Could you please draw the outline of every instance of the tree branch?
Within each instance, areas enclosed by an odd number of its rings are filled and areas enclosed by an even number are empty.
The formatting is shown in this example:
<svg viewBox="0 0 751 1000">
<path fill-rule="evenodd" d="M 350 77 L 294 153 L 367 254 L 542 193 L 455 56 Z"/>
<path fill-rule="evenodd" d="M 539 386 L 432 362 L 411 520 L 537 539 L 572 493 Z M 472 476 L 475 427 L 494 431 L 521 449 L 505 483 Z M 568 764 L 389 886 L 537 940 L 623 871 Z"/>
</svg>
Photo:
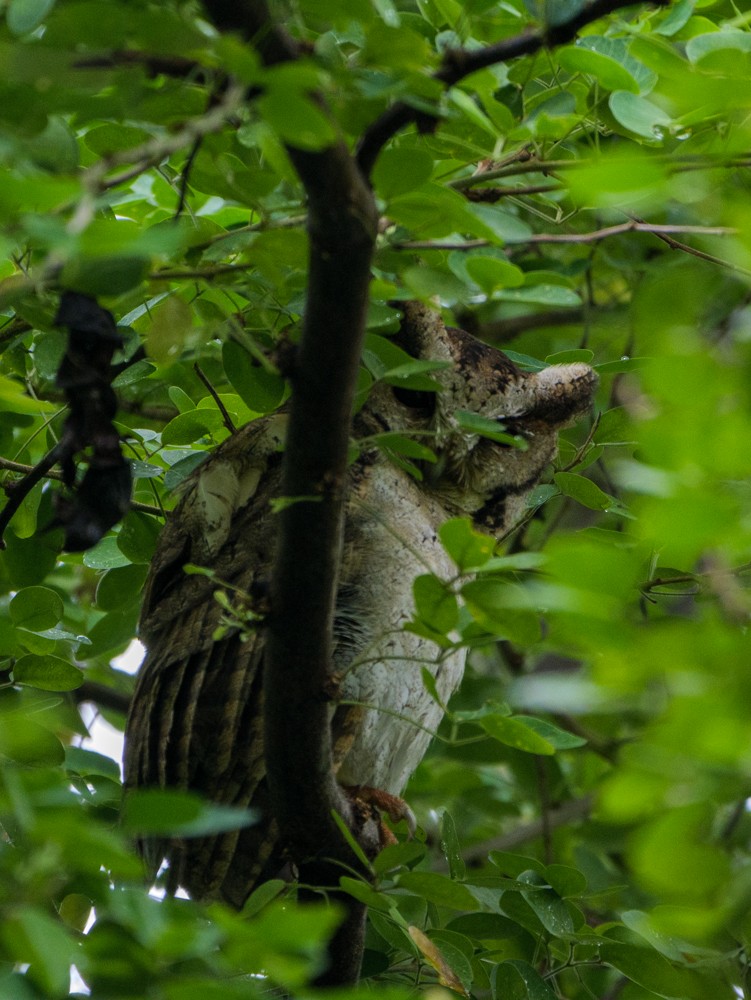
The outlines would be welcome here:
<svg viewBox="0 0 751 1000">
<path fill-rule="evenodd" d="M 183 79 L 212 72 L 197 61 L 177 56 L 160 55 L 134 50 L 116 50 L 103 55 L 85 57 L 73 63 L 73 69 L 106 68 L 124 66 L 142 66 L 149 76 L 163 75 Z"/>
<path fill-rule="evenodd" d="M 342 865 L 360 865 L 332 816 L 336 811 L 354 828 L 353 810 L 333 776 L 328 695 L 331 679 L 332 627 L 342 537 L 349 430 L 356 377 L 365 326 L 371 263 L 379 219 L 367 177 L 383 145 L 402 125 L 412 121 L 425 130 L 434 128 L 434 119 L 404 105 L 395 105 L 366 132 L 355 159 L 341 140 L 321 151 L 306 151 L 290 145 L 286 148 L 308 196 L 309 272 L 302 335 L 292 375 L 293 390 L 282 470 L 282 494 L 300 500 L 282 508 L 273 573 L 264 678 L 264 723 L 266 768 L 272 807 L 282 838 L 301 867 L 301 879 L 314 884 L 337 885 Z M 299 47 L 272 18 L 265 0 L 204 0 L 205 8 L 219 31 L 236 31 L 254 45 L 266 67 L 297 58 Z M 594 0 L 576 17 L 545 34 L 532 32 L 476 53 L 450 53 L 436 77 L 449 86 L 484 64 L 538 50 L 549 40 L 557 44 L 572 36 L 584 23 L 627 4 L 620 0 Z M 340 897 L 348 915 L 330 946 L 331 967 L 319 980 L 320 986 L 356 982 L 362 949 L 365 908 L 349 897 Z M 367 850 L 376 846 L 377 835 L 367 828 L 353 831 Z"/>
<path fill-rule="evenodd" d="M 579 169 L 590 161 L 578 159 L 542 160 L 533 155 L 528 149 L 520 149 L 517 154 L 490 170 L 477 172 L 456 178 L 447 185 L 456 190 L 465 190 L 493 180 L 533 173 L 540 173 L 546 176 L 566 170 Z M 655 162 L 663 164 L 670 174 L 724 168 L 747 168 L 751 163 L 751 158 L 746 154 L 717 155 L 713 154 L 686 154 L 679 156 L 669 154 L 655 154 L 652 158 Z"/>
<path fill-rule="evenodd" d="M 23 490 L 19 492 L 20 499 L 13 507 L 10 516 L 6 513 L 10 505 L 9 503 L 0 514 L 0 522 L 4 526 L 0 530 L 0 534 L 24 498 L 42 478 L 54 481 L 64 482 L 64 475 L 60 472 L 54 471 L 52 467 L 58 459 L 57 454 L 53 448 L 41 462 L 34 466 L 13 461 L 0 456 L 0 468 L 20 473 L 29 478 L 23 481 Z M 129 507 L 133 510 L 160 517 L 164 517 L 165 512 L 158 507 L 132 500 Z M 17 486 L 21 486 L 21 482 L 5 488 L 15 498 Z"/>
<path fill-rule="evenodd" d="M 378 215 L 373 195 L 342 141 L 315 153 L 288 146 L 288 152 L 308 195 L 309 273 L 302 335 L 292 376 L 293 390 L 282 471 L 282 495 L 304 498 L 281 511 L 272 589 L 264 679 L 264 732 L 267 775 L 273 809 L 282 837 L 301 867 L 301 879 L 314 884 L 338 884 L 342 864 L 360 866 L 334 819 L 334 811 L 353 826 L 352 808 L 333 777 L 328 691 L 331 679 L 332 627 L 342 537 L 348 445 L 353 398 L 366 318 L 371 260 L 377 232 Z M 256 46 L 266 66 L 296 57 L 297 49 L 271 17 L 264 1 L 205 0 L 205 6 L 219 30 L 238 30 Z M 341 897 L 348 915 L 330 946 L 330 969 L 318 980 L 322 986 L 356 982 L 361 961 L 365 908 L 356 901 Z M 377 833 L 374 828 L 353 832 L 372 849 L 377 848 Z"/>
<path fill-rule="evenodd" d="M 131 699 L 129 695 L 103 684 L 88 680 L 70 693 L 76 704 L 90 702 L 101 708 L 107 709 L 127 715 Z"/>
<path fill-rule="evenodd" d="M 476 49 L 452 49 L 445 54 L 442 65 L 433 77 L 449 87 L 454 85 L 473 72 L 524 55 L 532 54 L 547 46 L 551 47 L 564 44 L 574 38 L 582 27 L 616 10 L 635 5 L 634 0 L 591 0 L 574 17 L 544 29 L 528 31 L 497 43 Z M 430 116 L 403 102 L 396 102 L 365 131 L 357 150 L 357 161 L 364 174 L 369 176 L 381 150 L 391 137 L 407 125 L 414 122 L 420 131 L 435 128 L 436 120 L 430 125 Z M 666 6 L 671 0 L 651 0 L 655 5 Z"/>
</svg>

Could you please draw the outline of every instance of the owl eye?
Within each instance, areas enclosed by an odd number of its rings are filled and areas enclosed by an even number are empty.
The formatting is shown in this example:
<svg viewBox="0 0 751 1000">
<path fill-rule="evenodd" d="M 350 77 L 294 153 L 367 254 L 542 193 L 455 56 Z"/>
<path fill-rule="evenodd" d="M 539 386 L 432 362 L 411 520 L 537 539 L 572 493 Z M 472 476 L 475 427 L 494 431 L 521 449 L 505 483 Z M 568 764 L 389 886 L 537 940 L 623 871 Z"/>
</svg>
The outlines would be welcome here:
<svg viewBox="0 0 751 1000">
<path fill-rule="evenodd" d="M 392 391 L 395 398 L 402 405 L 427 417 L 432 416 L 435 410 L 436 402 L 436 393 L 430 392 L 398 387 L 392 387 Z"/>
</svg>

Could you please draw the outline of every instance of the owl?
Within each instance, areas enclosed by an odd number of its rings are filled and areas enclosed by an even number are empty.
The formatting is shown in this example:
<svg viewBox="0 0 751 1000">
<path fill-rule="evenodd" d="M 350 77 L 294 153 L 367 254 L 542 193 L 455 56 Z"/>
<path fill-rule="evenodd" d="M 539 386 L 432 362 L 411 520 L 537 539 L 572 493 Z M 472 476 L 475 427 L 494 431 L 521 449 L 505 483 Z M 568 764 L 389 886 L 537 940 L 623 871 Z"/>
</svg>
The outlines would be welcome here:
<svg viewBox="0 0 751 1000">
<path fill-rule="evenodd" d="M 434 374 L 437 392 L 413 391 L 378 382 L 354 420 L 353 434 L 362 443 L 348 473 L 346 514 L 336 615 L 330 717 L 336 779 L 344 786 L 367 786 L 398 797 L 425 753 L 443 710 L 424 684 L 422 669 L 430 670 L 443 705 L 462 679 L 466 652 L 458 648 L 443 656 L 427 638 L 403 628 L 413 616 L 412 580 L 427 572 L 449 580 L 457 571 L 438 539 L 439 528 L 449 517 L 468 516 L 479 530 L 500 537 L 525 513 L 527 498 L 557 453 L 558 432 L 589 410 L 598 379 L 586 364 L 555 365 L 536 372 L 522 371 L 504 354 L 460 330 L 445 327 L 439 315 L 421 304 L 407 303 L 397 342 L 414 357 L 443 363 Z M 283 410 L 247 424 L 222 443 L 190 477 L 162 533 L 146 585 L 140 630 L 147 653 L 138 677 L 126 730 L 125 789 L 158 787 L 191 790 L 221 804 L 254 809 L 260 819 L 255 825 L 200 838 L 144 840 L 140 848 L 153 871 L 166 859 L 171 887 L 182 886 L 196 899 L 220 899 L 239 908 L 257 883 L 275 875 L 285 866 L 285 850 L 270 810 L 264 760 L 262 668 L 265 606 L 277 532 L 274 500 L 278 498 L 287 415 Z M 411 469 L 368 442 L 384 432 L 396 432 L 430 446 L 437 460 Z M 514 447 L 473 432 L 469 412 L 518 437 L 526 447 Z"/>
</svg>

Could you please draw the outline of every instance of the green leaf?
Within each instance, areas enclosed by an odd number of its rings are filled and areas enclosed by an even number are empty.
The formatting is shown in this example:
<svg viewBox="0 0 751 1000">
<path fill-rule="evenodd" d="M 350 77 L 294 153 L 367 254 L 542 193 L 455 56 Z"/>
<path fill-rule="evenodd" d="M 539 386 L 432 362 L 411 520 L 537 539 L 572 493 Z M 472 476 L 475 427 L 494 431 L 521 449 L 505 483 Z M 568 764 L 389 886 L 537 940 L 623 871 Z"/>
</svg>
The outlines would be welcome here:
<svg viewBox="0 0 751 1000">
<path fill-rule="evenodd" d="M 192 793 L 168 789 L 144 789 L 129 792 L 125 800 L 122 824 L 128 834 L 191 837 L 199 837 L 247 827 L 257 821 L 256 811 L 211 803 Z"/>
<path fill-rule="evenodd" d="M 503 421 L 490 419 L 471 411 L 463 410 L 455 410 L 454 416 L 459 427 L 468 432 L 523 451 L 527 450 L 529 446 L 527 441 L 521 436 L 506 433 L 503 429 Z"/>
<path fill-rule="evenodd" d="M 331 120 L 319 104 L 312 99 L 290 88 L 275 86 L 257 101 L 260 112 L 284 142 L 296 148 L 314 152 L 325 148 L 334 142 L 336 135 Z"/>
<path fill-rule="evenodd" d="M 28 976 L 47 996 L 61 997 L 68 994 L 70 979 L 70 968 L 76 960 L 78 949 L 75 941 L 59 922 L 42 909 L 32 905 L 22 905 L 6 916 L 0 933 L 6 954 L 17 964 L 29 966 Z"/>
<path fill-rule="evenodd" d="M 178 386 L 170 386 L 168 392 L 170 399 L 177 408 L 180 413 L 188 412 L 196 408 L 196 405 L 188 394 Z"/>
<path fill-rule="evenodd" d="M 89 635 L 92 645 L 79 649 L 78 656 L 82 659 L 91 659 L 128 645 L 134 637 L 139 608 L 135 604 L 126 609 L 113 611 L 101 617 L 90 630 Z"/>
<path fill-rule="evenodd" d="M 458 88 L 450 88 L 448 95 L 448 99 L 454 106 L 467 120 L 468 125 L 479 128 L 495 140 L 496 134 L 496 129 L 492 121 L 470 95 Z"/>
<path fill-rule="evenodd" d="M 385 894 L 379 892 L 363 880 L 342 876 L 339 881 L 340 887 L 349 895 L 373 909 L 386 913 L 391 912 L 394 908 L 394 902 Z"/>
<path fill-rule="evenodd" d="M 631 132 L 654 141 L 663 139 L 668 128 L 672 123 L 671 117 L 657 105 L 638 95 L 624 90 L 618 90 L 611 94 L 608 103 L 611 111 L 618 122 Z"/>
<path fill-rule="evenodd" d="M 563 865 L 553 864 L 545 866 L 544 877 L 560 897 L 579 897 L 587 891 L 587 879 L 578 869 Z"/>
<path fill-rule="evenodd" d="M 411 868 L 426 856 L 426 845 L 414 839 L 386 845 L 379 853 L 373 862 L 373 868 L 377 876 L 384 876 L 395 869 L 403 867 Z"/>
<path fill-rule="evenodd" d="M 504 260 L 487 256 L 473 255 L 466 260 L 466 267 L 467 273 L 482 289 L 489 296 L 499 288 L 511 288 L 518 287 L 524 284 L 524 273 L 520 268 Z"/>
<path fill-rule="evenodd" d="M 575 307 L 581 305 L 581 298 L 577 292 L 562 285 L 542 283 L 529 285 L 519 288 L 504 289 L 496 293 L 496 298 L 503 301 L 538 305 L 552 307 Z"/>
<path fill-rule="evenodd" d="M 86 257 L 73 258 L 64 265 L 60 277 L 60 282 L 64 287 L 93 296 L 117 295 L 127 292 L 139 285 L 147 276 L 150 266 L 150 260 L 143 256 L 105 255 L 96 258 Z"/>
<path fill-rule="evenodd" d="M 397 882 L 400 887 L 407 890 L 436 905 L 446 906 L 461 910 L 479 910 L 479 903 L 470 890 L 462 884 L 452 880 L 446 876 L 428 872 L 408 872 L 398 876 Z"/>
<path fill-rule="evenodd" d="M 453 919 L 446 925 L 448 929 L 464 934 L 474 940 L 483 942 L 493 942 L 521 938 L 524 934 L 524 930 L 514 921 L 505 916 L 495 913 L 467 913 Z"/>
<path fill-rule="evenodd" d="M 190 444 L 202 438 L 219 432 L 223 425 L 223 418 L 218 409 L 195 408 L 195 409 L 177 415 L 165 426 L 162 432 L 162 442 L 166 445 L 183 445 Z"/>
<path fill-rule="evenodd" d="M 461 881 L 465 877 L 466 867 L 463 860 L 455 823 L 449 811 L 444 811 L 441 821 L 441 847 L 449 866 L 449 873 L 452 879 Z"/>
<path fill-rule="evenodd" d="M 474 529 L 468 518 L 453 518 L 443 523 L 439 530 L 439 537 L 445 549 L 461 571 L 465 571 L 482 567 L 493 557 L 497 543 L 495 539 Z"/>
<path fill-rule="evenodd" d="M 573 473 L 560 472 L 553 475 L 554 482 L 565 496 L 569 496 L 589 509 L 606 511 L 618 505 L 617 500 L 605 493 L 592 481 Z"/>
<path fill-rule="evenodd" d="M 620 154 L 604 156 L 600 159 L 582 163 L 578 168 L 567 173 L 566 182 L 573 198 L 580 204 L 608 208 L 618 207 L 620 211 L 637 211 L 641 215 L 653 205 L 664 204 L 667 180 L 664 165 L 658 160 L 647 155 L 647 151 L 640 149 L 629 155 Z"/>
<path fill-rule="evenodd" d="M 15 35 L 23 35 L 34 30 L 40 24 L 55 5 L 56 0 L 10 0 L 7 10 L 6 17 L 9 30 Z"/>
<path fill-rule="evenodd" d="M 271 879 L 260 884 L 251 894 L 243 906 L 242 913 L 244 918 L 252 917 L 258 913 L 269 903 L 276 898 L 287 889 L 288 883 L 281 879 Z"/>
<path fill-rule="evenodd" d="M 380 378 L 387 383 L 406 389 L 421 391 L 435 392 L 441 389 L 440 383 L 426 376 L 427 373 L 443 370 L 448 366 L 445 362 L 424 361 L 411 359 L 411 360 L 388 370 Z"/>
<path fill-rule="evenodd" d="M 93 569 L 109 569 L 130 565 L 130 560 L 122 552 L 118 546 L 116 537 L 110 536 L 104 538 L 95 546 L 84 553 L 83 558 L 84 565 Z"/>
<path fill-rule="evenodd" d="M 4 712 L 0 716 L 0 757 L 20 764 L 26 767 L 43 767 L 59 765 L 64 762 L 64 750 L 58 738 L 44 726 L 19 712 L 14 713 Z"/>
<path fill-rule="evenodd" d="M 477 570 L 487 573 L 510 572 L 523 571 L 537 569 L 545 564 L 546 558 L 542 552 L 519 552 L 509 555 L 494 557 Z"/>
<path fill-rule="evenodd" d="M 64 616 L 64 602 L 58 593 L 48 588 L 40 586 L 25 587 L 17 593 L 10 602 L 9 609 L 11 619 L 15 625 L 33 632 L 39 632 L 54 627 Z"/>
<path fill-rule="evenodd" d="M 537 358 L 524 354 L 510 350 L 503 351 L 508 358 L 525 371 L 541 371 L 548 367 L 547 363 Z"/>
<path fill-rule="evenodd" d="M 640 88 L 638 83 L 627 69 L 613 58 L 589 48 L 578 45 L 571 45 L 558 50 L 556 54 L 557 60 L 562 67 L 570 72 L 581 72 L 595 77 L 601 86 L 608 90 L 624 90 L 638 93 Z"/>
<path fill-rule="evenodd" d="M 103 776 L 119 783 L 120 777 L 120 768 L 118 763 L 113 759 L 95 751 L 76 746 L 66 746 L 65 751 L 65 766 L 68 771 L 85 777 L 92 775 Z"/>
<path fill-rule="evenodd" d="M 73 173 L 79 168 L 79 151 L 75 137 L 65 121 L 55 116 L 51 116 L 44 130 L 27 142 L 26 147 L 27 152 L 33 159 L 37 166 L 54 173 Z"/>
<path fill-rule="evenodd" d="M 152 312 L 152 321 L 145 340 L 145 346 L 148 356 L 161 365 L 177 360 L 181 354 L 192 331 L 193 319 L 191 307 L 176 294 L 161 301 Z"/>
<path fill-rule="evenodd" d="M 511 599 L 517 595 L 516 591 L 510 589 L 513 585 L 501 579 L 480 577 L 463 585 L 461 593 L 472 616 L 477 622 L 489 631 L 501 637 L 527 645 L 538 641 L 540 634 L 540 626 L 536 613 L 526 608 L 513 607 L 520 602 Z"/>
<path fill-rule="evenodd" d="M 162 467 L 146 462 L 138 460 L 132 460 L 129 462 L 134 479 L 151 479 L 160 477 L 165 472 Z"/>
<path fill-rule="evenodd" d="M 664 957 L 652 949 L 627 944 L 605 942 L 600 948 L 600 956 L 603 961 L 611 965 L 629 979 L 660 997 L 690 1000 L 707 1000 L 707 996 L 729 998 L 734 995 L 730 986 L 717 980 L 707 993 L 708 984 L 701 974 L 685 968 L 677 968 Z"/>
<path fill-rule="evenodd" d="M 117 538 L 118 547 L 131 563 L 147 564 L 151 561 L 162 524 L 153 516 L 136 511 L 130 511 L 123 520 Z"/>
<path fill-rule="evenodd" d="M 547 931 L 557 937 L 565 937 L 574 933 L 575 929 L 572 917 L 566 904 L 554 891 L 545 884 L 544 878 L 534 871 L 521 872 L 517 879 L 537 888 L 526 891 L 522 891 L 521 895 L 533 910 Z"/>
<path fill-rule="evenodd" d="M 658 80 L 658 74 L 634 56 L 632 39 L 610 35 L 587 34 L 579 38 L 577 44 L 582 47 L 597 52 L 614 60 L 626 70 L 638 84 L 640 92 L 645 93 L 653 90 Z"/>
<path fill-rule="evenodd" d="M 354 856 L 365 870 L 369 870 L 370 866 L 369 861 L 362 848 L 342 816 L 335 809 L 331 809 L 331 814 L 343 837 L 352 851 Z"/>
<path fill-rule="evenodd" d="M 60 532 L 38 533 L 30 538 L 19 538 L 10 527 L 5 531 L 4 538 L 6 549 L 0 556 L 0 560 L 14 588 L 20 588 L 40 583 L 46 578 L 55 565 L 61 542 Z M 44 524 L 51 515 L 49 500 L 49 493 L 46 494 L 47 506 L 45 511 L 45 495 L 40 504 L 40 523 Z"/>
<path fill-rule="evenodd" d="M 120 124 L 104 124 L 91 129 L 86 133 L 85 142 L 89 149 L 98 156 L 107 156 L 121 151 L 139 146 L 153 139 L 155 134 L 144 129 Z"/>
<path fill-rule="evenodd" d="M 406 193 L 419 187 L 430 179 L 433 168 L 433 158 L 425 149 L 393 147 L 385 150 L 380 156 L 373 171 L 373 181 L 376 191 L 382 198 L 387 199 Z"/>
<path fill-rule="evenodd" d="M 554 755 L 556 748 L 552 743 L 537 732 L 535 728 L 527 725 L 525 721 L 517 717 L 507 717 L 495 715 L 489 715 L 478 720 L 483 729 L 494 739 L 503 744 L 524 752 L 543 755 Z"/>
<path fill-rule="evenodd" d="M 286 382 L 281 376 L 265 368 L 257 361 L 236 341 L 228 340 L 222 345 L 222 358 L 225 371 L 230 382 L 247 406 L 255 413 L 263 414 L 272 412 L 280 405 L 286 394 Z"/>
<path fill-rule="evenodd" d="M 436 267 L 419 266 L 405 268 L 401 276 L 405 286 L 413 296 L 424 299 L 429 299 L 435 296 L 439 296 L 446 302 L 454 302 L 461 301 L 466 297 L 467 291 L 464 283 L 457 279 L 454 275 Z"/>
<path fill-rule="evenodd" d="M 156 370 L 156 366 L 148 361 L 142 360 L 130 365 L 117 375 L 113 381 L 112 384 L 115 389 L 120 389 L 138 382 L 147 377 Z"/>
<path fill-rule="evenodd" d="M 431 574 L 424 574 L 417 577 L 413 583 L 413 592 L 416 608 L 419 615 L 430 627 L 445 635 L 457 626 L 459 615 L 457 599 L 451 588 L 435 576 Z"/>
<path fill-rule="evenodd" d="M 68 661 L 53 655 L 43 655 L 30 653 L 18 658 L 13 667 L 13 675 L 15 683 L 43 690 L 54 691 L 68 691 L 78 688 L 83 683 L 84 677 L 83 672 Z"/>
<path fill-rule="evenodd" d="M 148 571 L 148 564 L 135 565 L 129 564 L 108 570 L 100 579 L 96 591 L 96 604 L 103 611 L 112 611 L 127 605 L 141 597 Z"/>
<path fill-rule="evenodd" d="M 414 359 L 408 353 L 386 338 L 375 334 L 367 334 L 362 355 L 363 363 L 376 380 L 384 380 L 390 384 L 419 391 L 437 392 L 440 388 L 440 384 L 428 377 L 429 373 L 451 367 L 449 362 Z"/>
<path fill-rule="evenodd" d="M 413 438 L 394 432 L 385 432 L 374 436 L 369 440 L 387 453 L 394 453 L 416 459 L 433 463 L 437 461 L 435 453 L 428 447 Z"/>
<path fill-rule="evenodd" d="M 427 666 L 422 666 L 420 671 L 423 684 L 426 690 L 437 704 L 445 711 L 445 704 L 438 691 L 436 677 Z M 409 623 L 405 627 L 408 631 L 412 631 L 416 634 L 421 635 L 432 639 L 434 635 L 441 637 L 441 634 L 427 627 L 422 631 L 416 628 L 411 627 L 415 623 Z M 443 645 L 447 647 L 449 643 L 444 641 Z M 433 639 L 433 641 L 438 641 L 438 639 Z"/>
<path fill-rule="evenodd" d="M 573 749 L 586 745 L 587 740 L 563 730 L 549 722 L 532 716 L 518 715 L 514 718 L 522 722 L 545 740 L 557 750 Z"/>
<path fill-rule="evenodd" d="M 501 963 L 494 971 L 494 995 L 505 1000 L 556 1000 L 557 995 L 533 967 L 526 962 L 516 959 L 511 959 Z"/>
<path fill-rule="evenodd" d="M 697 35 L 689 39 L 686 45 L 686 55 L 692 63 L 709 63 L 721 70 L 723 64 L 721 59 L 710 59 L 716 54 L 721 57 L 726 53 L 730 52 L 751 53 L 751 35 L 748 31 L 727 29 L 720 31 L 713 31 L 706 34 Z"/>
</svg>

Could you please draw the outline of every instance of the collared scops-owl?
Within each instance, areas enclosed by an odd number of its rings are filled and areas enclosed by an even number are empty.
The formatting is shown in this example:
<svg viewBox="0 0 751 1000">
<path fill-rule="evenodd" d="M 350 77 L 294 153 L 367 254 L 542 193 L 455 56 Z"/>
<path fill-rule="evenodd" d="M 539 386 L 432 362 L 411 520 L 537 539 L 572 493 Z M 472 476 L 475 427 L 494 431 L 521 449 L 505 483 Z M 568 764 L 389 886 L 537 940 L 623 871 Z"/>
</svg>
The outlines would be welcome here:
<svg viewBox="0 0 751 1000">
<path fill-rule="evenodd" d="M 462 331 L 445 327 L 439 316 L 424 306 L 408 303 L 397 340 L 413 357 L 445 363 L 434 375 L 438 392 L 411 392 L 378 382 L 355 419 L 353 434 L 365 443 L 350 468 L 335 634 L 332 740 L 338 780 L 345 786 L 370 786 L 398 796 L 421 760 L 443 710 L 423 683 L 422 670 L 428 666 L 444 704 L 462 679 L 466 654 L 462 648 L 439 658 L 432 642 L 403 628 L 413 615 L 412 580 L 427 571 L 448 580 L 457 572 L 438 539 L 438 529 L 449 517 L 468 516 L 479 530 L 500 537 L 525 513 L 527 498 L 557 453 L 558 432 L 589 410 L 597 380 L 592 368 L 579 362 L 524 372 L 502 353 Z M 166 859 L 172 887 L 181 885 L 198 899 L 222 899 L 239 907 L 257 883 L 278 873 L 286 859 L 269 808 L 264 766 L 262 663 L 265 643 L 262 608 L 272 567 L 277 519 L 272 502 L 279 494 L 286 414 L 282 411 L 247 424 L 222 443 L 188 479 L 162 534 L 145 589 L 140 635 L 148 651 L 138 678 L 126 732 L 125 788 L 161 787 L 193 790 L 218 803 L 256 809 L 260 820 L 253 826 L 205 837 L 149 840 L 140 846 L 154 871 Z M 434 450 L 436 463 L 425 463 L 421 480 L 367 441 L 388 431 L 412 437 Z M 524 450 L 467 431 L 460 410 L 488 419 L 527 442 Z M 213 596 L 220 586 L 240 608 L 234 617 Z M 184 572 L 187 564 L 209 568 L 211 576 Z M 261 607 L 257 617 L 241 610 Z"/>
</svg>

